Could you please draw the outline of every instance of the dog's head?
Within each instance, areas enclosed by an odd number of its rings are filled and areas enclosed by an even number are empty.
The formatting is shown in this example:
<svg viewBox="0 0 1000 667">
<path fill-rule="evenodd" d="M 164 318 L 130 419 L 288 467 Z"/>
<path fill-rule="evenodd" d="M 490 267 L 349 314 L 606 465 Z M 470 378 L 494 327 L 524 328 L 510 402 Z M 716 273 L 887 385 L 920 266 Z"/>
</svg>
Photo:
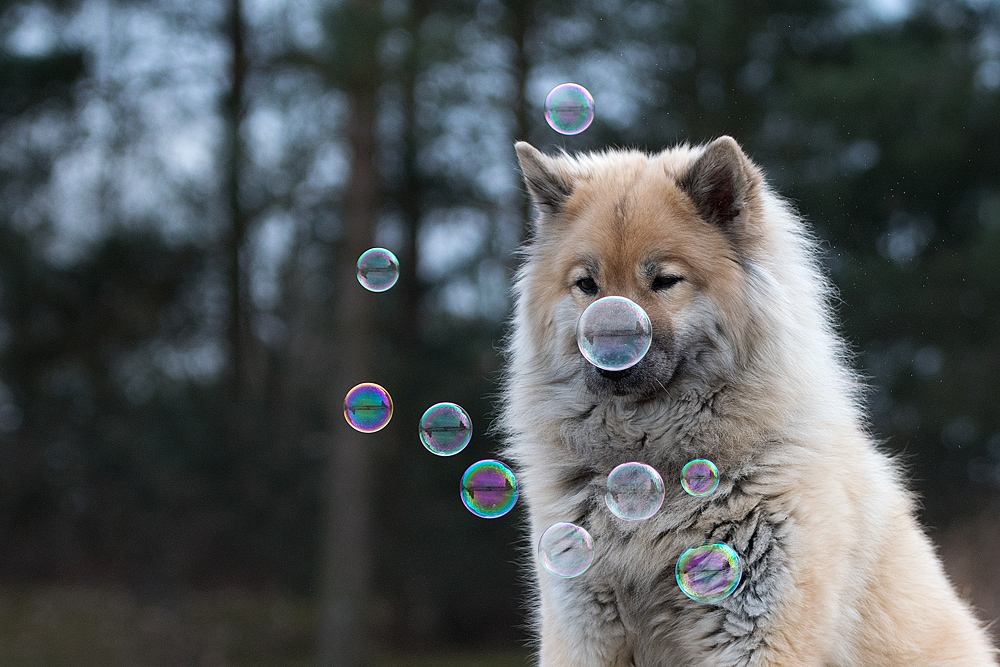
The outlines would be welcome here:
<svg viewBox="0 0 1000 667">
<path fill-rule="evenodd" d="M 578 156 L 546 156 L 524 141 L 515 145 L 523 176 L 538 213 L 527 249 L 527 261 L 518 280 L 519 308 L 534 349 L 565 369 L 568 363 L 592 394 L 646 399 L 692 379 L 711 382 L 739 360 L 739 343 L 754 319 L 745 312 L 749 306 L 746 265 L 760 239 L 762 176 L 733 139 L 724 136 L 701 148 L 680 147 L 653 156 L 634 151 L 616 151 Z M 585 361 L 576 346 L 575 330 L 578 317 L 591 302 L 608 295 L 623 295 L 641 306 L 650 318 L 654 340 L 642 361 L 623 371 L 603 371 Z"/>
</svg>

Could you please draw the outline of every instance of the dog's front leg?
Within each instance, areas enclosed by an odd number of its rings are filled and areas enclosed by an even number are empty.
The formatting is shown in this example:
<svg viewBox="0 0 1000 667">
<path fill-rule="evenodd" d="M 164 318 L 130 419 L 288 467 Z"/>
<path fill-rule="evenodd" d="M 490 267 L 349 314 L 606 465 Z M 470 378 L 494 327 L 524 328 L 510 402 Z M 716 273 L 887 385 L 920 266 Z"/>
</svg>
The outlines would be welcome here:
<svg viewBox="0 0 1000 667">
<path fill-rule="evenodd" d="M 540 656 L 539 667 L 633 667 L 632 654 L 627 645 L 625 629 L 619 616 L 613 595 L 595 595 L 573 580 L 555 580 L 547 577 L 540 589 Z"/>
</svg>

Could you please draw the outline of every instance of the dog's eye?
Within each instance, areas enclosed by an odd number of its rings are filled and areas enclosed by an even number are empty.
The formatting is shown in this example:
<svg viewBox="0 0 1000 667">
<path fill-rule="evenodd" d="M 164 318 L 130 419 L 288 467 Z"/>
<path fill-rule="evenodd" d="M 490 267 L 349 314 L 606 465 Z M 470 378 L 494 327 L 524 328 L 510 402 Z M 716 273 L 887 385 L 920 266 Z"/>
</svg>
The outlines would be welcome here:
<svg viewBox="0 0 1000 667">
<path fill-rule="evenodd" d="M 577 280 L 575 284 L 583 293 L 590 295 L 595 295 L 598 291 L 598 287 L 595 281 L 588 275 Z"/>
<path fill-rule="evenodd" d="M 660 275 L 655 278 L 652 283 L 651 288 L 654 291 L 659 291 L 668 289 L 684 279 L 683 277 L 674 275 Z"/>
</svg>

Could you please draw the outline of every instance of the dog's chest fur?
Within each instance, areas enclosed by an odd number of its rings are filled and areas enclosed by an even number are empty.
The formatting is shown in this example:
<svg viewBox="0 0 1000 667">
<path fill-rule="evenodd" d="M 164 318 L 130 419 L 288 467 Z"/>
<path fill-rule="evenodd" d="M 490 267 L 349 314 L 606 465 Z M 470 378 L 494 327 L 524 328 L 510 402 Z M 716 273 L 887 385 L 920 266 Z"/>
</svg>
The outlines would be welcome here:
<svg viewBox="0 0 1000 667">
<path fill-rule="evenodd" d="M 759 481 L 769 471 L 724 451 L 713 435 L 711 401 L 699 400 L 664 410 L 662 405 L 646 410 L 634 407 L 625 410 L 613 403 L 599 404 L 560 424 L 560 443 L 567 451 L 559 466 L 541 477 L 554 486 L 547 490 L 567 500 L 560 519 L 586 527 L 594 539 L 595 561 L 581 578 L 550 582 L 570 608 L 576 609 L 582 632 L 595 632 L 616 645 L 608 647 L 624 665 L 684 665 L 693 656 L 723 645 L 737 664 L 748 658 L 765 636 L 768 618 L 788 580 L 785 551 L 791 520 L 776 510 Z M 744 568 L 742 581 L 732 596 L 712 605 L 687 599 L 677 585 L 674 568 L 681 553 L 688 548 L 722 541 L 740 553 Z M 665 497 L 662 508 L 647 521 L 631 522 L 613 516 L 604 502 L 607 474 L 614 466 L 627 461 L 641 461 L 655 467 L 664 479 Z M 712 495 L 698 499 L 685 493 L 680 484 L 681 467 L 689 460 L 700 456 L 720 461 L 720 485 Z"/>
</svg>

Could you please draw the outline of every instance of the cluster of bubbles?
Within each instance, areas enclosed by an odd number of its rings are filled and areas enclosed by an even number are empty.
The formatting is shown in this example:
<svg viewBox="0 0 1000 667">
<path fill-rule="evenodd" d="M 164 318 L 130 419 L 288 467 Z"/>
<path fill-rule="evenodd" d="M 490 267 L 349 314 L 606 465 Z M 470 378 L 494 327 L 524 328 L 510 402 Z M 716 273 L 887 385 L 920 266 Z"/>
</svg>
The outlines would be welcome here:
<svg viewBox="0 0 1000 667">
<path fill-rule="evenodd" d="M 462 503 L 476 516 L 491 518 L 502 516 L 511 510 L 517 499 L 517 482 L 511 469 L 500 461 L 488 459 L 476 462 L 468 468 L 462 478 L 460 490 Z M 442 402 L 429 407 L 421 418 L 418 430 L 420 441 L 427 450 L 438 456 L 454 456 L 466 448 L 472 437 L 472 423 L 468 412 L 456 403 Z M 565 135 L 579 134 L 589 126 L 594 116 L 594 99 L 585 88 L 577 84 L 568 83 L 555 87 L 545 99 L 545 118 L 553 129 Z M 385 427 L 392 416 L 393 409 L 390 394 L 378 384 L 368 382 L 357 385 L 349 391 L 344 400 L 344 414 L 348 423 L 359 432 L 373 433 Z M 357 262 L 357 279 L 364 288 L 373 292 L 384 292 L 395 285 L 399 276 L 399 262 L 392 252 L 383 248 L 372 248 L 361 254 Z M 598 355 L 606 337 L 596 341 Z M 608 351 L 605 356 L 614 356 L 616 351 Z M 646 317 L 646 331 L 650 327 Z"/>
<path fill-rule="evenodd" d="M 477 517 L 496 518 L 505 515 L 513 508 L 518 496 L 517 482 L 511 469 L 500 461 L 489 459 L 476 462 L 465 471 L 460 484 L 460 495 L 463 505 Z M 438 456 L 454 456 L 466 448 L 472 437 L 472 421 L 467 411 L 454 402 L 442 402 L 433 405 L 425 411 L 420 420 L 418 430 L 419 439 L 427 450 Z M 374 433 L 385 427 L 392 418 L 393 406 L 389 393 L 378 384 L 367 382 L 353 387 L 344 398 L 344 415 L 350 426 L 363 433 Z M 391 251 L 381 248 L 372 248 L 361 255 L 357 262 L 357 279 L 364 288 L 373 292 L 385 292 L 397 282 L 399 275 L 399 262 Z"/>
<path fill-rule="evenodd" d="M 623 371 L 637 365 L 649 350 L 652 339 L 651 322 L 642 307 L 625 297 L 613 295 L 597 299 L 584 310 L 577 323 L 577 343 L 583 358 L 603 371 Z M 685 550 L 676 564 L 675 573 L 677 584 L 686 596 L 695 601 L 713 603 L 724 599 L 736 589 L 742 577 L 743 563 L 735 550 L 723 543 L 708 543 Z M 664 502 L 665 492 L 662 477 L 652 466 L 638 462 L 627 462 L 615 467 L 607 477 L 605 501 L 610 512 L 617 518 L 631 522 L 645 521 L 657 513 Z M 574 577 L 583 573 L 593 561 L 593 540 L 584 528 L 568 523 L 557 523 L 544 532 L 537 548 L 543 568 L 557 576 Z M 719 472 L 714 463 L 706 459 L 694 459 L 683 466 L 680 477 L 681 488 L 690 496 L 700 498 L 712 494 L 719 485 Z"/>
<path fill-rule="evenodd" d="M 607 371 L 623 371 L 639 363 L 649 350 L 653 336 L 648 314 L 637 304 L 622 296 L 607 296 L 592 303 L 582 314 L 577 324 L 577 342 L 582 355 L 597 368 Z M 675 566 L 676 581 L 682 592 L 694 601 L 714 603 L 730 595 L 740 583 L 744 566 L 737 552 L 724 543 L 708 543 L 685 550 Z M 607 477 L 605 501 L 610 513 L 624 521 L 637 522 L 649 519 L 663 506 L 665 494 L 663 479 L 654 467 L 640 462 L 626 462 L 614 468 Z M 497 519 L 511 511 L 518 497 L 518 485 L 512 470 L 499 460 L 487 459 L 472 463 L 461 477 L 460 492 L 461 502 L 474 516 Z M 543 568 L 557 577 L 570 578 L 584 574 L 594 561 L 594 540 L 584 527 L 561 521 L 546 529 L 539 540 L 538 553 Z M 464 450 L 471 440 L 472 424 L 468 413 L 456 403 L 442 402 L 427 408 L 420 420 L 418 432 L 423 447 L 436 456 L 453 456 Z M 567 136 L 585 131 L 594 119 L 594 99 L 582 85 L 567 83 L 555 87 L 545 99 L 545 119 L 554 130 Z M 344 414 L 348 423 L 360 432 L 373 433 L 385 427 L 392 417 L 393 407 L 389 393 L 377 383 L 361 383 L 350 390 L 344 400 Z M 361 255 L 357 263 L 357 280 L 367 290 L 381 293 L 391 288 L 399 277 L 399 264 L 393 252 L 382 248 L 372 248 Z M 719 482 L 718 468 L 708 459 L 695 459 L 683 466 L 680 482 L 684 491 L 694 497 L 705 497 L 715 491 Z"/>
<path fill-rule="evenodd" d="M 698 602 L 711 603 L 719 602 L 734 592 L 743 577 L 743 563 L 737 552 L 725 543 L 707 543 L 685 550 L 676 564 L 675 575 L 678 586 L 687 597 Z M 605 500 L 609 511 L 615 516 L 626 521 L 638 522 L 651 518 L 661 508 L 665 495 L 662 476 L 651 466 L 638 462 L 628 462 L 615 467 L 607 477 Z M 593 561 L 593 539 L 585 528 L 571 523 L 560 522 L 549 527 L 539 539 L 538 554 L 543 568 L 558 577 L 571 578 L 584 573 Z M 680 478 L 681 488 L 692 497 L 705 497 L 715 491 L 719 482 L 718 468 L 708 459 L 695 459 L 683 466 Z"/>
</svg>

